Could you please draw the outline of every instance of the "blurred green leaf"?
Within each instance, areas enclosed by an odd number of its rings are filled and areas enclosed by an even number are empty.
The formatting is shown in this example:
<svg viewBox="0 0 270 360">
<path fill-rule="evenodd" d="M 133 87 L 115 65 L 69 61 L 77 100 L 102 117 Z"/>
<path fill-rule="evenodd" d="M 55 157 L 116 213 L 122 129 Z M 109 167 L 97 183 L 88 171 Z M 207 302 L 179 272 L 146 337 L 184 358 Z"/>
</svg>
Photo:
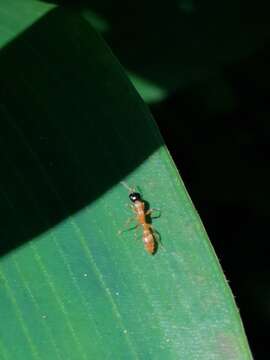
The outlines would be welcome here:
<svg viewBox="0 0 270 360">
<path fill-rule="evenodd" d="M 0 182 L 1 253 L 0 272 L 0 306 L 1 310 L 0 341 L 0 358 L 6 359 L 251 359 L 250 353 L 236 306 L 204 229 L 148 110 L 128 80 L 122 68 L 101 39 L 79 14 L 58 8 L 36 17 L 36 8 L 44 4 L 29 1 L 24 2 L 12 0 L 13 7 L 1 5 L 0 17 L 10 35 L 0 53 L 1 93 L 0 113 L 1 119 L 0 148 L 2 171 Z M 150 206 L 161 209 L 163 215 L 153 223 L 162 238 L 163 245 L 153 257 L 144 251 L 140 232 L 136 241 L 134 231 L 117 235 L 131 215 L 125 205 L 128 201 L 128 192 L 119 182 L 124 179 L 131 186 L 138 185 Z M 26 3 L 29 19 L 21 24 L 33 24 L 24 31 L 8 24 L 17 23 L 16 18 L 26 17 Z"/>
</svg>

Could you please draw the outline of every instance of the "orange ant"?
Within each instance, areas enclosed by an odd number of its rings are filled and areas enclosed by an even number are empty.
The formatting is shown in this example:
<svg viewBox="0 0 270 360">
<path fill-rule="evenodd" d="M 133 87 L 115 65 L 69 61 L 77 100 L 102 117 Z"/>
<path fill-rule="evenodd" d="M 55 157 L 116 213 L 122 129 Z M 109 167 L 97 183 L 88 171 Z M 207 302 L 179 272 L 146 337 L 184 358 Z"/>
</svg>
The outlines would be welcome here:
<svg viewBox="0 0 270 360">
<path fill-rule="evenodd" d="M 149 254 L 154 255 L 157 249 L 157 242 L 160 242 L 160 237 L 157 231 L 152 228 L 151 221 L 149 217 L 153 211 L 158 209 L 147 209 L 147 202 L 143 200 L 141 194 L 128 186 L 125 182 L 120 182 L 130 191 L 129 198 L 133 204 L 130 205 L 136 216 L 138 222 L 134 228 L 136 228 L 141 225 L 143 230 L 143 241 L 145 249 Z M 160 216 L 159 214 L 156 218 Z M 123 231 L 118 232 L 122 233 Z"/>
</svg>

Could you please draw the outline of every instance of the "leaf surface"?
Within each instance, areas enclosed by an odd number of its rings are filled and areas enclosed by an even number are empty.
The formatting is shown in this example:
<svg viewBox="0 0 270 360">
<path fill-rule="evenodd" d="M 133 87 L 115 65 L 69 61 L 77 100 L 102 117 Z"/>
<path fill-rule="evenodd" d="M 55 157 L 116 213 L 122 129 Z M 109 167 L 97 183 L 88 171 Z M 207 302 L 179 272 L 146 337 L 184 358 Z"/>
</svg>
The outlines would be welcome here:
<svg viewBox="0 0 270 360">
<path fill-rule="evenodd" d="M 1 118 L 0 151 L 2 170 L 0 182 L 1 253 L 0 270 L 0 358 L 7 359 L 251 359 L 242 325 L 231 294 L 204 229 L 148 110 L 130 83 L 121 67 L 103 41 L 80 15 L 60 8 L 49 10 L 44 8 L 43 16 L 35 17 L 36 11 L 31 12 L 31 1 L 27 1 L 30 26 L 19 33 L 8 25 L 8 19 L 15 24 L 14 10 L 5 12 L 2 4 L 0 14 L 6 29 L 13 34 L 9 41 L 3 41 L 0 55 L 1 93 L 0 114 Z M 141 231 L 118 233 L 132 214 L 125 205 L 129 202 L 127 189 L 119 182 L 124 179 L 130 187 L 139 186 L 150 207 L 161 208 L 161 217 L 153 221 L 153 225 L 161 235 L 162 245 L 153 257 L 144 251 Z M 19 5 L 17 9 L 17 18 L 23 15 Z"/>
</svg>

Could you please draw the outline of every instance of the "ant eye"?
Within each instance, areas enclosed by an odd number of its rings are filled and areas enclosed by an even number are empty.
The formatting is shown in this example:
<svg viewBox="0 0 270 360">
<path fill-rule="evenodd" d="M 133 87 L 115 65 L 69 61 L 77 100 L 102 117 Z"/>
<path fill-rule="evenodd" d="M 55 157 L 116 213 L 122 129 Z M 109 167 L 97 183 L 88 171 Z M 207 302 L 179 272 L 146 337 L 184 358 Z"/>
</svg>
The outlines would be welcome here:
<svg viewBox="0 0 270 360">
<path fill-rule="evenodd" d="M 130 194 L 129 197 L 132 202 L 134 202 L 140 200 L 141 200 L 141 195 L 138 193 L 134 192 Z"/>
</svg>

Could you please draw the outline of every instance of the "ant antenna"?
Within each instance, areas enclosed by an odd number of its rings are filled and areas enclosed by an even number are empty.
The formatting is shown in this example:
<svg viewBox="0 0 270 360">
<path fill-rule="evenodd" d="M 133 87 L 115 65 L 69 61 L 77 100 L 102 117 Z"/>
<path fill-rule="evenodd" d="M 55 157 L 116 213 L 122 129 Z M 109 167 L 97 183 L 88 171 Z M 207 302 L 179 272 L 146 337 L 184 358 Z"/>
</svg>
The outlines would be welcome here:
<svg viewBox="0 0 270 360">
<path fill-rule="evenodd" d="M 132 193 L 134 190 L 130 188 L 130 187 L 127 185 L 128 184 L 123 181 L 119 182 L 128 190 L 130 191 L 128 192 Z"/>
<path fill-rule="evenodd" d="M 133 188 L 130 188 L 127 184 L 127 183 L 123 181 L 119 182 L 131 193 L 135 192 L 139 192 L 142 196 L 142 192 L 141 189 L 137 186 Z"/>
</svg>

